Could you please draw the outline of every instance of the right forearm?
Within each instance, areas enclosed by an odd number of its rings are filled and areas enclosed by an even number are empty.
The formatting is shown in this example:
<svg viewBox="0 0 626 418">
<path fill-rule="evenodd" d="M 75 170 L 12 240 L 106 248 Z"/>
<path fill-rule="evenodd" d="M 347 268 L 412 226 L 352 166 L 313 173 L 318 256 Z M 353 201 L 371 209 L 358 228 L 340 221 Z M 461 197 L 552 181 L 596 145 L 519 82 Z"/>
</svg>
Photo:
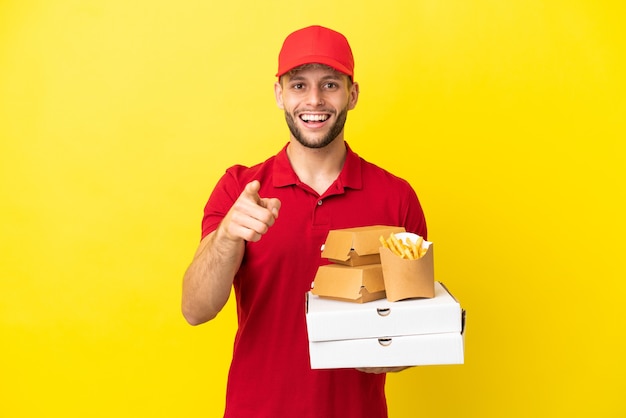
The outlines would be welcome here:
<svg viewBox="0 0 626 418">
<path fill-rule="evenodd" d="M 234 277 L 241 264 L 245 249 L 245 242 L 257 242 L 277 220 L 281 203 L 277 198 L 261 198 L 258 193 L 261 185 L 256 179 L 247 184 L 216 230 L 202 240 L 192 262 L 184 276 L 182 306 L 183 315 L 190 324 L 195 325 L 206 322 L 214 318 L 225 305 L 229 297 Z"/>
<path fill-rule="evenodd" d="M 244 251 L 244 242 L 228 240 L 222 237 L 218 229 L 204 238 L 200 244 L 192 262 L 185 273 L 183 281 L 183 290 L 182 307 L 183 315 L 190 324 L 195 325 L 206 322 L 214 318 L 225 305 L 229 297 L 233 279 L 241 263 Z"/>
</svg>

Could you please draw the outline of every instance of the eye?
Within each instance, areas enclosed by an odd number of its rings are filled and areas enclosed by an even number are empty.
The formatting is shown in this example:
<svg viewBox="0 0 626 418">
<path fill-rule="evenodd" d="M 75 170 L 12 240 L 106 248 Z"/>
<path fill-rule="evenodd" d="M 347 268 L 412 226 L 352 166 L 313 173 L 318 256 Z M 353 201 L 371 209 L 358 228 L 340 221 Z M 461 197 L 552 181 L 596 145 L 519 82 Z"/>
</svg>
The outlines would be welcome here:
<svg viewBox="0 0 626 418">
<path fill-rule="evenodd" d="M 336 82 L 332 82 L 332 81 L 324 84 L 324 88 L 329 89 L 334 89 L 338 87 L 338 84 Z"/>
<path fill-rule="evenodd" d="M 304 88 L 304 84 L 302 83 L 295 83 L 292 85 L 292 89 L 297 90 L 302 90 Z"/>
</svg>

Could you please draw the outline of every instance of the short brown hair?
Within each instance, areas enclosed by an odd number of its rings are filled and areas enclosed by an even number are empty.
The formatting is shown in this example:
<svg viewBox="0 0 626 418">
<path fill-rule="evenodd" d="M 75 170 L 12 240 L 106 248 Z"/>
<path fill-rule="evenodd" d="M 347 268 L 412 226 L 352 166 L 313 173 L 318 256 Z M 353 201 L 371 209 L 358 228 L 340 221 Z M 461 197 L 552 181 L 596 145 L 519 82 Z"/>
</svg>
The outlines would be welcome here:
<svg viewBox="0 0 626 418">
<path fill-rule="evenodd" d="M 352 83 L 353 83 L 352 78 L 348 75 L 341 72 L 327 65 L 318 63 L 308 63 L 294 68 L 290 70 L 285 74 L 280 76 L 279 81 L 282 86 L 283 77 L 286 75 L 291 77 L 298 72 L 303 70 L 316 69 L 327 69 L 331 70 L 339 75 L 346 76 L 348 80 L 348 87 L 351 87 Z"/>
</svg>

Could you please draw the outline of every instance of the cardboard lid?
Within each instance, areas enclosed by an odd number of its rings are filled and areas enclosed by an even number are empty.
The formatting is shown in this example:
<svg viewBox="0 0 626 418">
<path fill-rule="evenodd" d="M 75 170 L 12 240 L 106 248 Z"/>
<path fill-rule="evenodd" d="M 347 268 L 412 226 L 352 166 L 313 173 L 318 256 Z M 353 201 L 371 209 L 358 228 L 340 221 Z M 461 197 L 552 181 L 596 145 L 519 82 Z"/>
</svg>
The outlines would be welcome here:
<svg viewBox="0 0 626 418">
<path fill-rule="evenodd" d="M 379 253 L 380 243 L 379 238 L 381 235 L 385 237 L 392 233 L 401 232 L 406 231 L 403 227 L 376 225 L 335 230 L 331 230 L 328 235 L 321 255 L 325 258 L 345 261 L 350 258 L 350 252 L 353 250 L 360 256 Z"/>
</svg>

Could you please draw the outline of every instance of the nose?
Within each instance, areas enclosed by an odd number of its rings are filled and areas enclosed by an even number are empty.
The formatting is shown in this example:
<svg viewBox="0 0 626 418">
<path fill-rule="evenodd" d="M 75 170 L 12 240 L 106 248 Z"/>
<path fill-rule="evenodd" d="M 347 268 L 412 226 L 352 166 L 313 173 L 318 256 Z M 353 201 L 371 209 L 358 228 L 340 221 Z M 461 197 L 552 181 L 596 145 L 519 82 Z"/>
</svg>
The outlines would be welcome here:
<svg viewBox="0 0 626 418">
<path fill-rule="evenodd" d="M 316 106 L 321 105 L 324 103 L 323 94 L 322 90 L 318 87 L 314 87 L 310 89 L 309 94 L 307 98 L 308 103 L 311 105 Z"/>
</svg>

